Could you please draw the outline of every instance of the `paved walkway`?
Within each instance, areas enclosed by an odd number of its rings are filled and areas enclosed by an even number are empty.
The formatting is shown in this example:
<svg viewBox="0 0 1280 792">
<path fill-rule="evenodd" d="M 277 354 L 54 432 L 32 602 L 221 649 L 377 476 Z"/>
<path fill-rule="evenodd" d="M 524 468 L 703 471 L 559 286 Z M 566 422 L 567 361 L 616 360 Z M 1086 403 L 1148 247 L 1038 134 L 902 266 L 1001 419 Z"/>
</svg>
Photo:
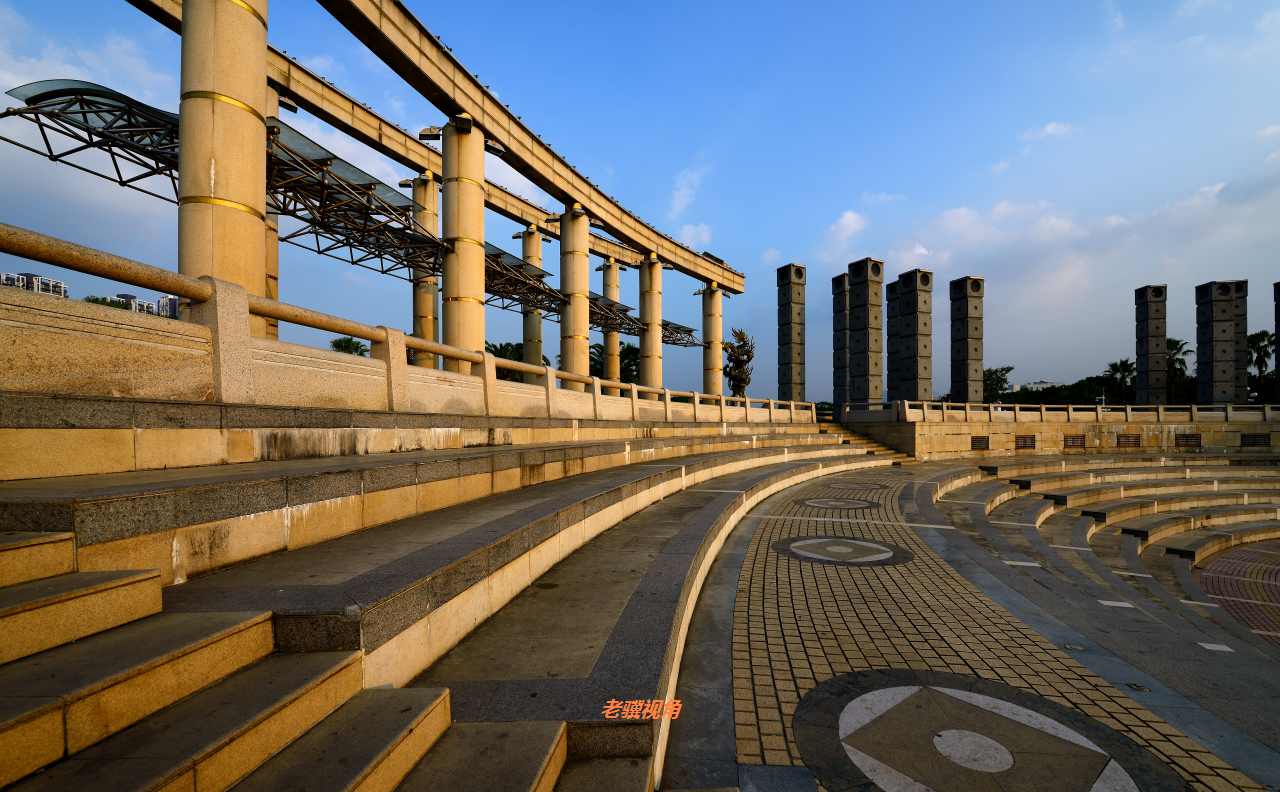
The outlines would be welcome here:
<svg viewBox="0 0 1280 792">
<path fill-rule="evenodd" d="M 1203 745 L 1241 732 L 1139 670 L 1061 618 L 1068 604 L 1101 631 L 1133 629 L 1131 624 L 1104 621 L 1114 609 L 1067 588 L 1062 579 L 1046 580 L 1038 560 L 1003 553 L 970 522 L 971 501 L 991 481 L 955 491 L 934 507 L 930 480 L 970 466 L 960 463 L 932 463 L 909 468 L 836 474 L 787 490 L 757 507 L 727 542 L 693 618 L 677 694 L 688 699 L 682 717 L 673 724 L 662 785 L 665 790 L 729 787 L 781 790 L 856 789 L 914 790 L 925 789 L 1264 789 Z M 1194 739 L 1153 711 L 1158 703 L 1198 730 Z M 1269 773 L 1274 747 L 1253 741 L 1255 766 Z M 1150 709 L 1129 694 L 1154 688 L 1135 682 L 1143 679 L 1159 689 Z M 727 740 L 728 710 L 726 680 L 731 684 L 733 736 Z M 1264 698 L 1280 693 L 1280 675 L 1273 675 Z M 1249 662 L 1278 669 L 1272 659 L 1259 653 Z M 736 573 L 736 597 L 724 593 Z M 1122 692 L 1119 679 L 1136 680 Z"/>
</svg>

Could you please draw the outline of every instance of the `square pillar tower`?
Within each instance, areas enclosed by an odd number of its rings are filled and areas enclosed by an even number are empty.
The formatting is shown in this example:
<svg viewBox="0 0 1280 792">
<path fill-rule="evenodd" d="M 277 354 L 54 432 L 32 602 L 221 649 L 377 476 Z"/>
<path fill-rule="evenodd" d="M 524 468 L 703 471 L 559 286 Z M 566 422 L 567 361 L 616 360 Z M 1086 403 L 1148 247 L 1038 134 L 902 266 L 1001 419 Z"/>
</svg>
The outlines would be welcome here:
<svg viewBox="0 0 1280 792">
<path fill-rule="evenodd" d="M 1232 404 L 1235 399 L 1235 303 L 1234 299 L 1235 283 L 1230 281 L 1204 283 L 1196 287 L 1197 348 L 1197 402 L 1201 404 Z"/>
<path fill-rule="evenodd" d="M 983 399 L 983 301 L 985 289 L 985 279 L 967 276 L 950 281 L 951 317 L 951 384 L 950 397 L 953 402 L 970 403 L 981 403 Z"/>
<path fill-rule="evenodd" d="M 900 400 L 899 367 L 899 356 L 897 332 L 898 304 L 898 288 L 897 281 L 895 280 L 885 285 L 886 306 L 885 317 L 885 346 L 886 350 L 885 379 L 886 401 L 892 402 Z"/>
<path fill-rule="evenodd" d="M 794 263 L 777 268 L 778 300 L 778 399 L 784 401 L 805 402 L 805 302 L 806 268 Z"/>
<path fill-rule="evenodd" d="M 832 278 L 833 310 L 833 404 L 837 406 L 850 402 L 849 357 L 850 318 L 849 297 L 849 278 L 846 272 Z"/>
<path fill-rule="evenodd" d="M 872 258 L 866 258 L 850 264 L 848 268 L 850 329 L 849 334 L 849 358 L 850 402 L 857 404 L 881 403 L 883 399 L 883 262 Z"/>
<path fill-rule="evenodd" d="M 1167 345 L 1166 340 L 1167 324 L 1167 285 L 1149 285 L 1135 289 L 1136 353 L 1136 400 L 1138 405 L 1158 405 L 1167 404 Z"/>
<path fill-rule="evenodd" d="M 1234 316 L 1235 375 L 1235 404 L 1249 404 L 1249 368 L 1252 358 L 1248 346 L 1248 327 L 1247 314 L 1248 280 L 1234 282 L 1233 310 Z"/>
<path fill-rule="evenodd" d="M 932 271 L 915 269 L 898 276 L 898 334 L 900 399 L 910 401 L 927 401 L 932 399 Z"/>
</svg>

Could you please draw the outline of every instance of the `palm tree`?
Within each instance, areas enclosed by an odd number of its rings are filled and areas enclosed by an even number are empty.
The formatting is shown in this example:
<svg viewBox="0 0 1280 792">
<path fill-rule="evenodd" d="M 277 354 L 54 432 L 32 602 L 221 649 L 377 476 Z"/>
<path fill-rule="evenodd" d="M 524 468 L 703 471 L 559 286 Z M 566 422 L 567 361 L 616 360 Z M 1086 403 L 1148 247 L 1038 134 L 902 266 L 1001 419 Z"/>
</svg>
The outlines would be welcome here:
<svg viewBox="0 0 1280 792">
<path fill-rule="evenodd" d="M 1189 378 L 1189 366 L 1187 358 L 1195 356 L 1195 350 L 1185 341 L 1170 337 L 1166 341 L 1170 392 L 1169 397 L 1170 403 L 1178 403 L 1175 396 L 1176 386 L 1182 382 L 1186 382 Z M 1192 395 L 1188 395 L 1188 401 L 1193 401 Z"/>
<path fill-rule="evenodd" d="M 1134 363 L 1128 357 L 1119 361 L 1110 363 L 1105 375 L 1114 380 L 1119 387 L 1122 403 L 1130 403 L 1129 395 L 1136 370 Z"/>
<path fill-rule="evenodd" d="M 1251 360 L 1250 364 L 1257 369 L 1259 380 L 1264 376 L 1268 368 L 1268 364 L 1274 355 L 1276 338 L 1270 331 L 1262 330 L 1248 335 L 1247 342 Z"/>
<path fill-rule="evenodd" d="M 331 340 L 331 347 L 334 351 L 361 356 L 367 356 L 369 352 L 369 347 L 359 340 L 351 336 L 347 336 L 336 338 Z"/>
<path fill-rule="evenodd" d="M 523 354 L 524 350 L 522 342 L 505 342 L 498 344 L 486 342 L 484 350 L 497 358 L 523 362 Z M 497 369 L 497 379 L 523 382 L 523 376 L 520 372 L 516 372 L 505 369 Z M 543 365 L 549 365 L 549 361 L 544 354 L 542 361 Z"/>
</svg>

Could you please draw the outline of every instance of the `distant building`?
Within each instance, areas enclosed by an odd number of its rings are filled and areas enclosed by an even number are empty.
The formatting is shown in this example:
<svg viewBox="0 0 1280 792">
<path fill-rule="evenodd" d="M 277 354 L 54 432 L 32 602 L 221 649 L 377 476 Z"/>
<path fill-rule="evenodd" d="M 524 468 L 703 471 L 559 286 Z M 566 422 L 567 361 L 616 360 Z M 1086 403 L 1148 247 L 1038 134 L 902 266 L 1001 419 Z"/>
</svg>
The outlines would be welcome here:
<svg viewBox="0 0 1280 792">
<path fill-rule="evenodd" d="M 1039 391 L 1054 387 L 1063 387 L 1064 383 L 1059 382 L 1037 381 L 1020 386 L 1022 389 L 1030 391 Z"/>
<path fill-rule="evenodd" d="M 3 273 L 0 277 L 0 284 L 29 291 L 63 297 L 70 296 L 63 282 L 51 279 L 32 273 Z"/>
<path fill-rule="evenodd" d="M 166 295 L 159 298 L 156 303 L 156 314 L 163 317 L 178 319 L 179 297 L 172 295 Z"/>
<path fill-rule="evenodd" d="M 127 294 L 117 294 L 113 301 L 119 303 L 124 307 L 131 311 L 153 315 L 157 314 L 156 304 L 138 299 L 135 295 Z"/>
</svg>

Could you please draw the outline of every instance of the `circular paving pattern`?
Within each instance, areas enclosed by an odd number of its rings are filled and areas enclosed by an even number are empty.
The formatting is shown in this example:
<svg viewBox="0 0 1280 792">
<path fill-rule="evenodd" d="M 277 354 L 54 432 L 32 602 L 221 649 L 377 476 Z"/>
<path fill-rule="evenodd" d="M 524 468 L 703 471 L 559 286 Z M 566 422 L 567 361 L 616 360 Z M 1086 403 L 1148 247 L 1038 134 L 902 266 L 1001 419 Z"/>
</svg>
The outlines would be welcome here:
<svg viewBox="0 0 1280 792">
<path fill-rule="evenodd" d="M 816 686 L 799 702 L 793 720 L 795 739 L 805 764 L 827 790 L 882 790 L 886 792 L 945 792 L 1039 790 L 1062 792 L 1179 792 L 1191 789 L 1176 772 L 1124 735 L 1079 712 L 1023 690 L 979 678 L 932 671 L 884 670 L 841 675 Z"/>
<path fill-rule="evenodd" d="M 1210 558 L 1199 573 L 1199 585 L 1217 604 L 1243 625 L 1275 646 L 1280 647 L 1280 542 L 1271 541 L 1238 546 Z"/>
<path fill-rule="evenodd" d="M 802 536 L 778 540 L 771 546 L 778 554 L 802 561 L 813 563 L 850 566 L 880 566 L 904 563 L 915 558 L 911 552 L 895 545 L 852 537 L 820 536 Z"/>
<path fill-rule="evenodd" d="M 803 501 L 803 505 L 809 506 L 815 508 L 829 510 L 839 510 L 860 509 L 875 505 L 867 501 L 844 498 L 816 498 Z"/>
<path fill-rule="evenodd" d="M 853 481 L 832 481 L 830 482 L 824 482 L 822 486 L 839 489 L 870 490 L 884 489 L 885 485 L 880 483 Z"/>
</svg>

